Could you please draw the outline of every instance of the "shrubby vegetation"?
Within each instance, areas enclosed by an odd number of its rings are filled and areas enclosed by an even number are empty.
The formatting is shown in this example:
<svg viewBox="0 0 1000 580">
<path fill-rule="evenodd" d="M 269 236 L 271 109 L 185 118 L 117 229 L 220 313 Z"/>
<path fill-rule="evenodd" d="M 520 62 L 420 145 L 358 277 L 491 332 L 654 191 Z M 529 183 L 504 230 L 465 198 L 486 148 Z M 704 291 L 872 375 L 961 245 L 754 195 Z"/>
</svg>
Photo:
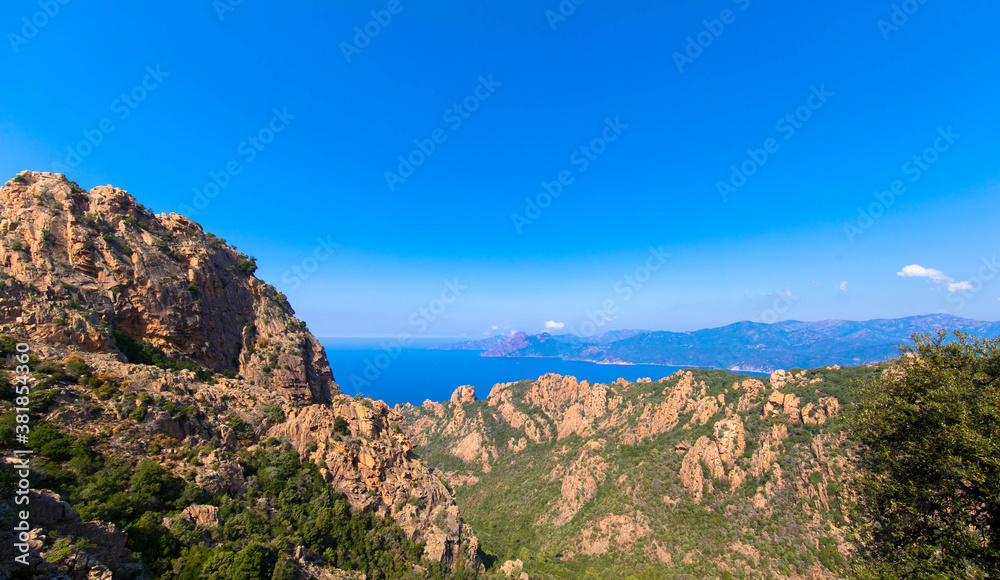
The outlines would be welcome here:
<svg viewBox="0 0 1000 580">
<path fill-rule="evenodd" d="M 179 370 L 183 369 L 193 371 L 199 380 L 206 381 L 214 375 L 211 371 L 191 362 L 177 360 L 167 356 L 162 349 L 146 341 L 133 339 L 123 332 L 117 329 L 112 332 L 115 339 L 117 348 L 123 353 L 131 364 L 141 364 L 154 366 L 167 370 Z"/>
<path fill-rule="evenodd" d="M 301 461 L 297 452 L 275 438 L 251 453 L 244 449 L 235 454 L 248 480 L 244 493 L 211 497 L 192 481 L 173 475 L 157 462 L 115 455 L 105 434 L 73 434 L 61 430 L 44 420 L 56 398 L 71 382 L 89 386 L 95 398 L 102 399 L 103 389 L 113 388 L 117 395 L 121 386 L 91 369 L 81 357 L 71 356 L 61 363 L 30 359 L 35 381 L 29 411 L 32 428 L 28 445 L 34 450 L 32 489 L 52 489 L 72 505 L 84 520 L 110 521 L 128 533 L 128 548 L 141 560 L 150 578 L 290 580 L 295 577 L 295 566 L 289 560 L 297 547 L 302 546 L 313 564 L 363 572 L 372 580 L 424 578 L 410 569 L 415 564 L 425 567 L 433 580 L 468 580 L 478 576 L 422 560 L 423 544 L 419 539 L 410 540 L 391 518 L 352 511 L 345 496 L 324 481 L 316 464 Z M 14 444 L 16 423 L 8 372 L 0 370 L 0 447 L 8 452 Z M 140 421 L 152 405 L 179 417 L 198 414 L 199 408 L 177 405 L 138 391 L 138 405 L 129 414 Z M 219 508 L 220 527 L 198 527 L 177 517 L 190 505 L 211 505 Z M 49 534 L 48 561 L 57 562 L 74 552 L 88 549 L 86 540 Z M 174 368 L 161 352 L 135 341 L 125 341 L 129 359 Z M 11 337 L 0 337 L 0 362 L 11 372 L 17 340 Z M 0 492 L 5 497 L 12 495 L 17 479 L 11 468 L 0 466 Z M 256 437 L 252 426 L 232 415 L 228 423 L 248 444 Z M 196 464 L 200 451 L 192 448 L 184 460 Z M 278 420 L 280 407 L 266 408 L 271 420 Z M 164 518 L 171 518 L 169 528 L 164 525 Z"/>
<path fill-rule="evenodd" d="M 851 432 L 858 446 L 859 462 L 857 515 L 861 561 L 853 570 L 857 578 L 873 579 L 932 578 L 1000 578 L 1000 377 L 1000 339 L 980 340 L 956 332 L 957 340 L 949 343 L 943 330 L 936 336 L 917 336 L 896 369 L 863 386 L 857 410 L 850 418 Z"/>
<path fill-rule="evenodd" d="M 245 492 L 237 496 L 210 496 L 193 483 L 172 475 L 156 462 L 115 458 L 100 451 L 98 436 L 73 436 L 44 425 L 32 432 L 31 444 L 36 453 L 35 480 L 32 487 L 52 489 L 68 500 L 85 520 L 110 521 L 128 532 L 128 547 L 140 559 L 151 578 L 217 579 L 222 580 L 250 579 L 277 580 L 294 578 L 294 565 L 288 560 L 299 545 L 305 548 L 314 564 L 363 572 L 372 580 L 422 578 L 411 570 L 411 564 L 424 564 L 434 579 L 463 579 L 476 577 L 464 572 L 455 573 L 421 560 L 423 543 L 408 539 L 392 519 L 369 513 L 353 513 L 345 496 L 325 483 L 316 464 L 301 461 L 296 450 L 279 443 L 249 452 L 242 450 L 236 455 L 249 481 Z M 220 527 L 197 527 L 177 516 L 184 507 L 201 504 L 219 507 Z M 169 528 L 162 523 L 171 517 Z"/>
<path fill-rule="evenodd" d="M 256 260 L 254 257 L 250 256 L 251 257 L 242 257 L 237 260 L 236 266 L 239 271 L 245 274 L 249 275 L 254 273 L 257 269 Z"/>
</svg>

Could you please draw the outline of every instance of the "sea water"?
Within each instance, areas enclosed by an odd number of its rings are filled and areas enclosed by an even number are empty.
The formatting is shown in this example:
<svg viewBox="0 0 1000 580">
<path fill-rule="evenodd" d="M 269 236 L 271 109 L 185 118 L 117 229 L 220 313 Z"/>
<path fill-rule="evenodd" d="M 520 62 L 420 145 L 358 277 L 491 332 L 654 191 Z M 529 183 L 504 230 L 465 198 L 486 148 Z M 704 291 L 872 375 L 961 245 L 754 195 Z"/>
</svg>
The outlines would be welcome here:
<svg viewBox="0 0 1000 580">
<path fill-rule="evenodd" d="M 354 395 L 361 393 L 391 405 L 407 402 L 417 405 L 428 399 L 439 402 L 448 400 L 457 386 L 474 385 L 479 399 L 485 399 L 495 384 L 535 379 L 547 373 L 573 376 L 582 381 L 610 383 L 621 377 L 631 382 L 644 376 L 656 381 L 677 371 L 682 367 L 659 365 L 613 365 L 535 357 L 479 357 L 480 351 L 440 350 L 413 348 L 399 350 L 395 358 L 388 356 L 384 349 L 351 347 L 338 340 L 321 338 L 335 378 L 344 393 Z"/>
</svg>

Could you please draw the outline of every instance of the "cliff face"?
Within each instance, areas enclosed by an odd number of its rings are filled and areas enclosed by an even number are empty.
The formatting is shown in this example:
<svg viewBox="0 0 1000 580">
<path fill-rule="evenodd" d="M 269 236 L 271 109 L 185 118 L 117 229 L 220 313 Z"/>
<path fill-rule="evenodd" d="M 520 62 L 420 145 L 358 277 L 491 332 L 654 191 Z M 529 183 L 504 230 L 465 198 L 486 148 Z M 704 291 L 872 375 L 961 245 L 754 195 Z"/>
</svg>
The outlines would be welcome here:
<svg viewBox="0 0 1000 580">
<path fill-rule="evenodd" d="M 782 578 L 838 578 L 839 565 L 850 556 L 843 506 L 850 469 L 839 425 L 840 407 L 849 401 L 849 385 L 856 379 L 879 372 L 876 367 L 825 367 L 793 374 L 778 370 L 769 377 L 749 377 L 721 371 L 685 370 L 663 378 L 596 384 L 552 374 L 530 381 L 495 385 L 484 402 L 463 386 L 448 402 L 398 406 L 425 461 L 445 471 L 457 491 L 459 507 L 477 530 L 486 550 L 505 560 L 520 559 L 529 577 L 573 578 L 586 568 L 613 577 L 655 573 L 656 577 L 768 576 Z"/>
<path fill-rule="evenodd" d="M 44 343 L 71 345 L 96 353 L 113 349 L 112 328 L 160 347 L 168 354 L 218 372 L 231 371 L 254 383 L 266 383 L 301 403 L 322 403 L 338 392 L 321 345 L 297 318 L 284 296 L 252 275 L 254 262 L 190 220 L 177 214 L 152 215 L 125 191 L 111 186 L 96 187 L 88 192 L 57 174 L 24 172 L 0 189 L 3 219 L 0 223 L 6 242 L 0 245 L 0 259 L 7 282 L 0 311 L 0 330 L 27 333 L 27 337 Z"/>
<path fill-rule="evenodd" d="M 434 562 L 480 568 L 477 540 L 458 515 L 453 496 L 437 474 L 414 455 L 400 415 L 380 402 L 343 396 L 333 378 L 323 348 L 295 314 L 283 295 L 254 276 L 254 261 L 179 214 L 152 215 L 123 190 L 110 186 L 85 191 L 61 175 L 25 171 L 0 189 L 0 333 L 29 343 L 39 362 L 85 365 L 101 388 L 58 382 L 58 404 L 44 415 L 45 424 L 69 433 L 93 435 L 108 455 L 133 460 L 151 458 L 174 475 L 192 481 L 212 496 L 242 494 L 249 476 L 233 455 L 266 447 L 265 440 L 287 442 L 303 459 L 316 463 L 325 482 L 347 496 L 352 511 L 391 516 L 411 539 L 425 542 L 424 557 Z M 128 362 L 141 349 L 146 356 L 160 348 L 158 356 L 174 360 L 184 370 Z M 315 558 L 300 561 L 303 571 L 316 564 Z M 205 506 L 193 506 L 194 513 L 203 514 Z"/>
</svg>

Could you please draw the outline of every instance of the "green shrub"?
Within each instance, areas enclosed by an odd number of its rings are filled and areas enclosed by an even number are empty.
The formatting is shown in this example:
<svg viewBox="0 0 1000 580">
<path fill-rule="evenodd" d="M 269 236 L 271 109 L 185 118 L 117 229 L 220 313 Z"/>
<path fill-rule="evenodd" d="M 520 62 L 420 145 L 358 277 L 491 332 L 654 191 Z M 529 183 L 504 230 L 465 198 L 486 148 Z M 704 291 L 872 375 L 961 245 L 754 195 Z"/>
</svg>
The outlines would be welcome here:
<svg viewBox="0 0 1000 580">
<path fill-rule="evenodd" d="M 350 430 L 348 421 L 343 417 L 339 416 L 335 418 L 334 425 L 334 432 L 342 435 L 346 436 L 350 435 Z"/>
<path fill-rule="evenodd" d="M 207 244 L 211 247 L 215 249 L 222 249 L 225 244 L 225 240 L 214 235 L 214 234 L 206 232 L 205 235 L 205 240 Z"/>
<path fill-rule="evenodd" d="M 83 377 L 91 374 L 91 370 L 84 360 L 84 359 L 77 355 L 69 355 L 63 362 L 66 372 L 77 377 Z"/>
<path fill-rule="evenodd" d="M 72 437 L 59 432 L 46 425 L 42 425 L 32 430 L 29 436 L 29 442 L 31 447 L 37 455 L 58 461 L 62 461 L 72 458 L 72 448 L 74 441 Z"/>
<path fill-rule="evenodd" d="M 112 398 L 117 394 L 118 388 L 114 382 L 110 381 L 103 381 L 94 391 L 98 399 L 103 400 L 107 400 Z"/>
<path fill-rule="evenodd" d="M 211 371 L 191 362 L 177 360 L 167 356 L 162 349 L 146 341 L 133 339 L 123 332 L 116 329 L 111 332 L 118 348 L 126 357 L 131 364 L 143 364 L 157 367 L 166 370 L 192 370 L 200 381 L 205 381 L 213 376 Z"/>
<path fill-rule="evenodd" d="M 291 310 L 291 306 L 285 294 L 281 292 L 276 292 L 273 298 L 273 300 L 287 310 Z"/>
<path fill-rule="evenodd" d="M 246 258 L 241 258 L 237 261 L 236 266 L 239 271 L 245 274 L 250 275 L 254 273 L 257 270 L 256 259 L 251 256 Z"/>
<path fill-rule="evenodd" d="M 230 577 L 233 580 L 270 580 L 277 558 L 274 550 L 260 542 L 254 541 L 247 545 L 236 557 L 234 561 L 234 568 Z"/>
<path fill-rule="evenodd" d="M 236 433 L 238 438 L 242 440 L 250 440 L 254 438 L 255 434 L 253 427 L 241 418 L 233 414 L 228 420 L 227 425 Z"/>
<path fill-rule="evenodd" d="M 296 580 L 295 567 L 288 559 L 280 559 L 275 566 L 270 580 Z"/>
<path fill-rule="evenodd" d="M 282 423 L 285 419 L 285 414 L 280 404 L 275 403 L 265 406 L 260 410 L 271 419 L 274 423 Z"/>
</svg>

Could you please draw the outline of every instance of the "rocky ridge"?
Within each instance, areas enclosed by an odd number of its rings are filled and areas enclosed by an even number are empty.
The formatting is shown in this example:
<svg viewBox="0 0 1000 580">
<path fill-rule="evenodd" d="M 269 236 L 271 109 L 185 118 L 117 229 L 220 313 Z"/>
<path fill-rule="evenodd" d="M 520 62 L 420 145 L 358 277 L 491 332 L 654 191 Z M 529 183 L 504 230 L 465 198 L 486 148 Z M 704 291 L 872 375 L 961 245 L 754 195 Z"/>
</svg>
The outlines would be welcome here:
<svg viewBox="0 0 1000 580">
<path fill-rule="evenodd" d="M 656 381 L 646 378 L 600 385 L 552 374 L 530 381 L 495 385 L 483 402 L 464 386 L 447 402 L 395 407 L 406 418 L 411 438 L 429 463 L 444 470 L 458 494 L 459 506 L 483 537 L 486 549 L 504 559 L 522 558 L 524 572 L 566 579 L 583 570 L 594 570 L 594 558 L 613 557 L 617 563 L 599 567 L 605 574 L 626 576 L 650 565 L 666 578 L 688 574 L 789 578 L 838 578 L 838 565 L 851 555 L 841 503 L 850 469 L 837 422 L 852 380 L 878 372 L 874 366 L 845 369 L 835 366 L 791 372 L 777 370 L 768 377 L 739 376 L 723 371 L 684 370 Z M 694 521 L 715 521 L 716 513 L 725 519 L 698 530 L 699 541 L 689 541 Z M 516 546 L 535 541 L 538 552 L 525 552 Z"/>
<path fill-rule="evenodd" d="M 60 174 L 22 172 L 0 190 L 0 331 L 30 344 L 36 360 L 87 365 L 105 391 L 81 385 L 62 385 L 55 408 L 45 416 L 45 422 L 69 432 L 95 435 L 109 454 L 129 458 L 152 458 L 178 477 L 189 478 L 210 495 L 239 495 L 245 484 L 242 466 L 230 457 L 234 451 L 259 448 L 268 438 L 287 441 L 303 457 L 320 465 L 323 479 L 347 496 L 352 510 L 391 515 L 408 536 L 425 542 L 424 556 L 432 561 L 481 569 L 477 538 L 459 517 L 452 492 L 414 453 L 400 415 L 381 402 L 342 395 L 331 373 L 323 348 L 295 315 L 283 294 L 254 276 L 255 261 L 179 214 L 154 214 L 121 189 L 107 185 L 86 191 Z M 156 351 L 187 366 L 170 370 L 127 362 L 128 345 Z M 203 523 L 213 518 L 200 506 L 192 506 L 186 518 Z M 191 450 L 215 448 L 191 458 Z M 119 566 L 123 579 L 132 573 Z"/>
</svg>

